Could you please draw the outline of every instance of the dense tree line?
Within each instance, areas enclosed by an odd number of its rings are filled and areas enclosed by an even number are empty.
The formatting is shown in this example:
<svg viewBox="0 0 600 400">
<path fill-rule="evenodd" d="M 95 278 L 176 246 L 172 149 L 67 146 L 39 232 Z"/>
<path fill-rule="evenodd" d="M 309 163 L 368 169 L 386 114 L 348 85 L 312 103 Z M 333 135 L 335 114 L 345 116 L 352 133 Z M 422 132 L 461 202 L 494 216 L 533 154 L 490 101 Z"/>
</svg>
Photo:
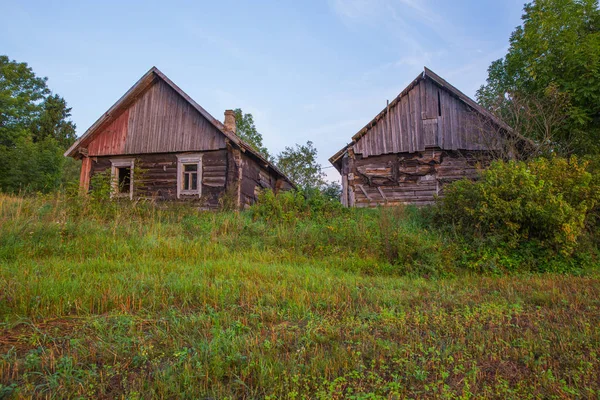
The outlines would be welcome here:
<svg viewBox="0 0 600 400">
<path fill-rule="evenodd" d="M 600 154 L 600 13 L 598 0 L 537 0 L 525 5 L 522 24 L 511 35 L 507 55 L 491 64 L 486 84 L 477 93 L 478 101 L 522 134 L 534 140 L 540 148 L 538 154 L 549 153 L 565 155 L 574 154 Z"/>
<path fill-rule="evenodd" d="M 63 98 L 51 92 L 47 85 L 47 78 L 38 77 L 26 63 L 11 60 L 3 54 L 0 58 L 0 190 L 7 192 L 46 192 L 54 190 L 71 177 L 76 169 L 73 165 L 75 160 L 66 160 L 62 153 L 76 140 L 75 125 L 70 119 L 71 110 Z"/>
</svg>

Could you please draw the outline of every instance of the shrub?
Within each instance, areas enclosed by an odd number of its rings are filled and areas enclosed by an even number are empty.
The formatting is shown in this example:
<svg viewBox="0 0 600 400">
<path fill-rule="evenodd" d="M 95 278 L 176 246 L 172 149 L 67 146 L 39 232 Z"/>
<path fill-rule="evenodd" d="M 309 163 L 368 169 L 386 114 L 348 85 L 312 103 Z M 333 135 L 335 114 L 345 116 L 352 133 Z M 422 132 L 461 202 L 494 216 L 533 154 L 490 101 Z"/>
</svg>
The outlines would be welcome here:
<svg viewBox="0 0 600 400">
<path fill-rule="evenodd" d="M 457 181 L 445 188 L 445 197 L 438 201 L 435 211 L 437 218 L 454 228 L 459 233 L 477 239 L 478 243 L 511 249 L 522 248 L 527 243 L 527 247 L 567 257 L 573 253 L 588 228 L 595 223 L 594 219 L 600 199 L 600 187 L 598 180 L 590 171 L 589 163 L 576 158 L 566 159 L 557 157 L 549 159 L 539 159 L 528 162 L 495 162 L 481 175 L 481 179 L 475 182 L 466 180 Z"/>
<path fill-rule="evenodd" d="M 324 219 L 339 215 L 346 211 L 339 201 L 330 199 L 325 196 L 318 190 L 301 192 L 296 190 L 285 191 L 276 195 L 270 190 L 265 190 L 260 193 L 257 201 L 251 208 L 251 212 L 254 219 L 260 218 L 270 222 L 296 222 L 305 218 L 311 218 Z"/>
</svg>

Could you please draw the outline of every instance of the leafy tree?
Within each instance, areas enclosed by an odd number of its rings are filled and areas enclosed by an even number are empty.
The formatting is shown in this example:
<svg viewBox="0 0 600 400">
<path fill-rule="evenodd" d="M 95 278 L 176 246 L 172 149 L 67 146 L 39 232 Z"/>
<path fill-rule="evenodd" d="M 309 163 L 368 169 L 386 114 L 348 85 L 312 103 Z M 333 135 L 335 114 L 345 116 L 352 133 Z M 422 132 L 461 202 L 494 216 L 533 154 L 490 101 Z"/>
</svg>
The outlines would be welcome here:
<svg viewBox="0 0 600 400">
<path fill-rule="evenodd" d="M 42 108 L 41 101 L 48 95 L 49 91 L 46 85 L 46 78 L 36 77 L 31 68 L 25 63 L 11 61 L 6 55 L 0 55 L 0 145 L 9 146 L 14 146 L 18 138 L 29 136 L 29 129 L 35 119 L 39 118 Z"/>
<path fill-rule="evenodd" d="M 60 187 L 64 162 L 63 150 L 54 139 L 48 138 L 36 143 L 32 142 L 29 138 L 18 138 L 13 147 L 0 146 L 0 187 L 3 191 L 15 193 L 22 192 L 48 192 Z"/>
<path fill-rule="evenodd" d="M 75 139 L 75 125 L 69 119 L 71 109 L 67 107 L 65 100 L 57 95 L 52 95 L 46 84 L 47 79 L 38 77 L 27 64 L 10 60 L 7 56 L 0 56 L 0 190 L 9 192 L 30 191 L 50 191 L 59 187 L 63 178 L 63 167 L 65 163 L 63 152 Z"/>
<path fill-rule="evenodd" d="M 521 129 L 521 133 L 536 140 L 551 140 L 558 152 L 586 154 L 600 153 L 600 64 L 600 12 L 597 0 L 537 0 L 525 5 L 522 25 L 511 34 L 509 51 L 504 58 L 493 62 L 489 68 L 487 83 L 478 90 L 477 97 L 481 104 L 511 123 L 519 119 L 531 117 L 533 109 L 534 122 L 526 125 L 528 129 Z M 545 117 L 550 111 L 557 123 L 553 123 L 552 138 L 545 137 L 548 132 Z M 555 113 L 558 108 L 563 111 L 565 118 Z M 538 121 L 542 122 L 541 130 Z"/>
<path fill-rule="evenodd" d="M 338 201 L 341 199 L 342 189 L 340 184 L 336 182 L 328 182 L 323 185 L 321 189 L 322 194 L 328 199 L 332 200 L 336 200 Z"/>
<path fill-rule="evenodd" d="M 72 145 L 76 139 L 75 124 L 67 119 L 71 117 L 71 108 L 67 107 L 66 102 L 63 98 L 57 95 L 49 95 L 42 104 L 43 108 L 38 119 L 35 120 L 31 128 L 32 138 L 36 143 L 46 138 L 53 138 L 65 149 Z"/>
<path fill-rule="evenodd" d="M 290 179 L 302 189 L 312 189 L 316 188 L 320 189 L 325 183 L 321 165 L 317 161 L 317 150 L 311 141 L 307 141 L 306 145 L 302 145 L 296 144 L 295 147 L 285 147 L 284 151 L 278 154 L 276 158 L 276 164 Z"/>
<path fill-rule="evenodd" d="M 255 126 L 252 114 L 248 113 L 244 114 L 240 108 L 234 110 L 236 125 L 236 134 L 243 140 L 250 145 L 269 161 L 271 157 L 267 149 L 263 144 L 263 137 L 257 130 Z"/>
</svg>

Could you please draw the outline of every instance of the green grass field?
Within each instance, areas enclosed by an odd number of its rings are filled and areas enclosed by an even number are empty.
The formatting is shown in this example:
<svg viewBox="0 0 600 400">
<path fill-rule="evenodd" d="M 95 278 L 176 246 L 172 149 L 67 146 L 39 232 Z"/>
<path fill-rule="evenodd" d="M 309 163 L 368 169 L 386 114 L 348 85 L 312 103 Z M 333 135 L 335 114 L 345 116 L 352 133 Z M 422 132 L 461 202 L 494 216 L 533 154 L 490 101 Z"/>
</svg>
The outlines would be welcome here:
<svg viewBox="0 0 600 400">
<path fill-rule="evenodd" d="M 162 209 L 149 205 L 106 205 L 96 208 L 59 196 L 36 198 L 0 197 L 0 398 L 310 398 L 596 398 L 600 397 L 600 273 L 594 268 L 582 270 L 577 275 L 480 273 L 453 265 L 461 250 L 446 235 L 423 227 L 417 210 L 353 210 L 329 217 L 271 222 L 253 216 L 251 212 L 198 213 L 189 208 Z"/>
</svg>

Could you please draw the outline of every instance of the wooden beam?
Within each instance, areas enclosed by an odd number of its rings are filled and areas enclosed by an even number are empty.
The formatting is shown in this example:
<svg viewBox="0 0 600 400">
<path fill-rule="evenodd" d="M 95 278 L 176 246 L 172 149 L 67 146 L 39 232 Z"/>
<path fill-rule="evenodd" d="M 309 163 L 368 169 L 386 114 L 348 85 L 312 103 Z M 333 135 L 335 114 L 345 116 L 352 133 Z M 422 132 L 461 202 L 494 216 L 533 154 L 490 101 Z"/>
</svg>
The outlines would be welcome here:
<svg viewBox="0 0 600 400">
<path fill-rule="evenodd" d="M 362 184 L 361 186 L 360 183 L 358 186 L 361 190 L 367 199 L 370 201 L 372 200 L 370 196 L 369 196 L 367 192 L 364 188 Z"/>
<path fill-rule="evenodd" d="M 387 198 L 384 193 L 381 187 L 379 185 L 377 188 L 381 196 L 386 204 L 387 204 L 388 201 Z"/>
<path fill-rule="evenodd" d="M 87 194 L 89 190 L 90 179 L 91 165 L 92 160 L 88 157 L 83 157 L 80 175 L 80 190 L 82 194 Z"/>
</svg>

